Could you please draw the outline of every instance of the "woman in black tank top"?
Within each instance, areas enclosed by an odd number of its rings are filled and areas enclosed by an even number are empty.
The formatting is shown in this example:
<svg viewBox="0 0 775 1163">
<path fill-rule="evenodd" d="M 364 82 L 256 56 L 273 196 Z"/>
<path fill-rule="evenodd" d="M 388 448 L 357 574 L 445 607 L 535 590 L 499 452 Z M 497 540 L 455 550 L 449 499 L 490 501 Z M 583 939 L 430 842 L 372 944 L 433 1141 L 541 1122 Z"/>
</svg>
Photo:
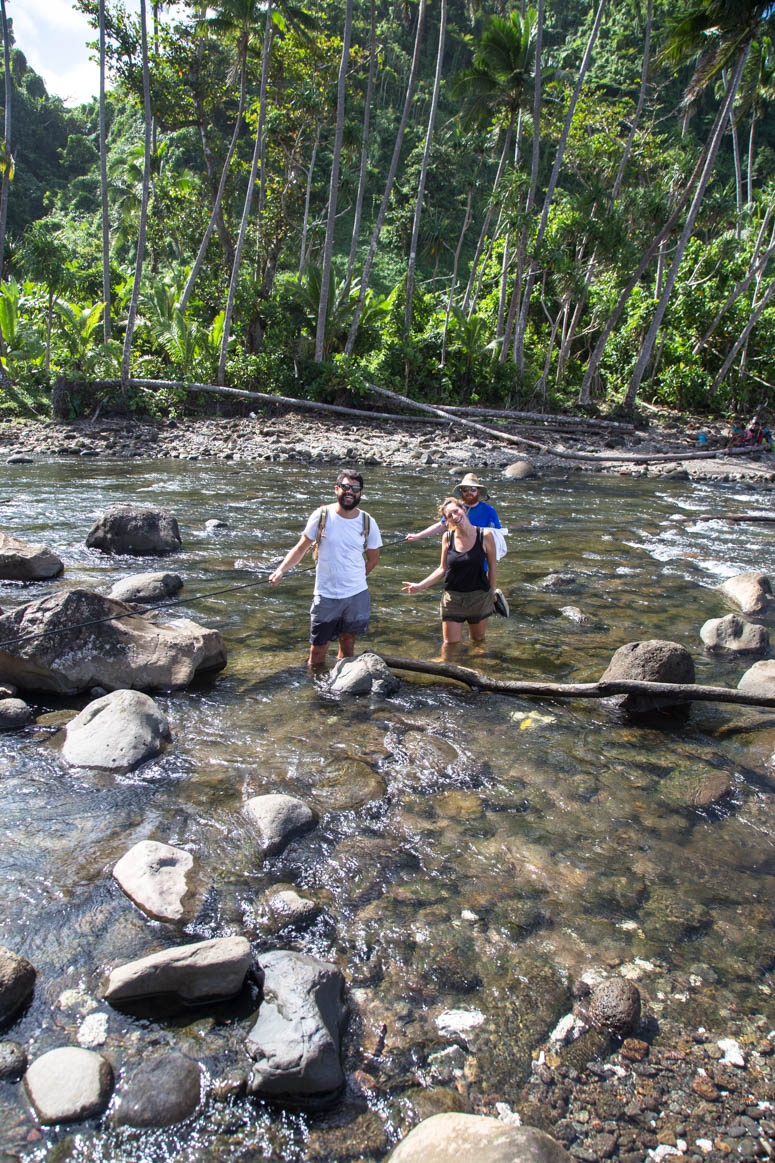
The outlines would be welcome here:
<svg viewBox="0 0 775 1163">
<path fill-rule="evenodd" d="M 449 497 L 439 507 L 439 515 L 446 519 L 450 531 L 443 537 L 440 566 L 419 583 L 402 582 L 404 592 L 414 593 L 427 589 L 443 578 L 444 590 L 440 609 L 443 633 L 443 655 L 445 659 L 454 654 L 461 640 L 463 623 L 468 623 L 470 640 L 476 643 L 484 642 L 487 618 L 493 614 L 496 583 L 496 557 L 494 540 L 490 531 L 472 526 L 468 519 L 465 504 L 453 497 Z"/>
</svg>

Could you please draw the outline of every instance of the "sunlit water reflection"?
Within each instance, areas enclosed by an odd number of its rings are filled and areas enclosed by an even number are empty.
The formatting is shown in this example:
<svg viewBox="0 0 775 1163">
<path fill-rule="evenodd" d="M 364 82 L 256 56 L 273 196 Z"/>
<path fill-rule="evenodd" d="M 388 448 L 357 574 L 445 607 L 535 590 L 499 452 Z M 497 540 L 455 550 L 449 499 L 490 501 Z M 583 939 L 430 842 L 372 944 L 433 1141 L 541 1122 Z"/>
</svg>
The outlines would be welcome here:
<svg viewBox="0 0 775 1163">
<path fill-rule="evenodd" d="M 775 962 L 772 767 L 775 715 L 753 709 L 697 703 L 686 718 L 630 725 L 596 702 L 536 702 L 475 694 L 452 684 L 414 677 L 390 700 L 338 701 L 303 672 L 312 575 L 298 572 L 271 590 L 257 571 L 276 562 L 297 537 L 311 508 L 332 496 L 332 470 L 273 465 L 256 470 L 197 462 L 69 462 L 7 467 L 3 529 L 28 541 L 43 540 L 66 561 L 66 575 L 50 584 L 0 586 L 0 605 L 7 609 L 64 585 L 107 589 L 120 576 L 158 567 L 147 560 L 115 560 L 84 548 L 87 530 L 109 504 L 129 501 L 167 506 L 180 520 L 185 552 L 162 564 L 184 575 L 182 614 L 223 631 L 229 667 L 212 682 L 158 699 L 170 718 L 175 742 L 160 759 L 125 777 L 67 769 L 58 755 L 62 703 L 43 699 L 38 726 L 0 738 L 0 941 L 28 957 L 39 971 L 35 1002 L 5 1035 L 29 1044 L 30 1056 L 74 1041 L 83 1016 L 95 1004 L 109 1014 L 106 1052 L 119 1072 L 153 1050 L 174 1045 L 196 1055 L 213 1081 L 245 1066 L 241 1046 L 251 1015 L 201 1012 L 166 1024 L 134 1021 L 98 1001 L 105 968 L 181 940 L 244 931 L 258 951 L 287 944 L 340 963 L 354 993 L 347 1068 L 369 1067 L 375 1088 L 347 1094 L 334 1111 L 313 1117 L 276 1112 L 238 1098 L 206 1104 L 192 1123 L 162 1132 L 114 1131 L 104 1124 L 38 1133 L 19 1086 L 0 1083 L 0 1150 L 45 1159 L 57 1141 L 72 1159 L 177 1159 L 184 1142 L 188 1158 L 344 1158 L 352 1141 L 378 1159 L 405 1124 L 417 1086 L 429 1082 L 427 1056 L 450 1043 L 436 1021 L 445 1008 L 476 1010 L 484 1017 L 470 1043 L 473 1084 L 482 1092 L 513 1098 L 535 1045 L 568 1006 L 567 985 L 588 967 L 650 963 L 643 984 L 701 976 L 705 987 L 687 1002 L 687 1020 L 710 1023 L 727 1008 L 773 1016 L 769 972 Z M 492 497 L 511 536 L 498 578 L 511 604 L 511 620 L 492 619 L 484 650 L 460 658 L 496 676 L 585 681 L 599 677 L 618 645 L 658 636 L 684 643 L 695 657 L 698 682 L 735 685 L 748 664 L 708 659 L 697 635 L 703 621 L 729 612 L 714 586 L 746 568 L 775 573 L 775 552 L 767 526 L 671 521 L 671 516 L 767 508 L 768 496 L 711 486 L 588 476 L 499 484 Z M 373 630 L 359 645 L 422 658 L 439 656 L 438 592 L 403 596 L 400 582 L 420 579 L 437 564 L 438 542 L 405 543 L 399 535 L 428 524 L 449 481 L 371 469 L 364 504 L 379 523 L 387 544 L 372 580 Z M 124 896 L 109 872 L 129 846 L 151 836 L 196 853 L 207 880 L 197 919 L 182 929 L 149 921 Z M 262 863 L 240 811 L 244 799 L 268 790 L 298 794 L 321 812 L 321 826 L 276 857 Z M 276 882 L 291 884 L 323 904 L 323 916 L 306 934 L 271 932 L 263 894 Z M 727 774 L 732 796 L 711 810 L 693 808 L 694 788 L 709 773 Z M 573 573 L 578 583 L 572 593 L 545 593 L 539 583 L 550 572 Z M 578 625 L 560 612 L 571 603 L 590 620 Z M 210 517 L 227 520 L 227 530 L 205 533 Z"/>
</svg>

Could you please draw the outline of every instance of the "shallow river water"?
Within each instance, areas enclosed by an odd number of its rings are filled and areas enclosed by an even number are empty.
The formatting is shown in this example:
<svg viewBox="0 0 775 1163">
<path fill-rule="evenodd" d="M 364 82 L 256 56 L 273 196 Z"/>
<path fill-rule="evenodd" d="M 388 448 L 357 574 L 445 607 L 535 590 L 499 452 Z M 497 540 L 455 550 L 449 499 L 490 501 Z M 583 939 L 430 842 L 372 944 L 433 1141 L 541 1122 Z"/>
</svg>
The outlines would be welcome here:
<svg viewBox="0 0 775 1163">
<path fill-rule="evenodd" d="M 44 541 L 66 561 L 64 577 L 41 585 L 0 584 L 0 606 L 7 609 L 66 585 L 105 589 L 122 575 L 171 568 L 185 578 L 183 614 L 223 632 L 229 655 L 227 670 L 193 689 L 157 697 L 172 723 L 173 741 L 161 758 L 124 777 L 69 768 L 60 760 L 61 722 L 84 702 L 36 702 L 37 724 L 0 739 L 0 941 L 30 959 L 39 971 L 34 1001 L 1 1036 L 25 1043 L 30 1056 L 71 1043 L 89 1012 L 107 1015 L 106 1053 L 117 1075 L 163 1047 L 179 1047 L 203 1063 L 203 1103 L 193 1121 L 161 1131 L 114 1130 L 109 1117 L 73 1128 L 39 1129 L 18 1084 L 0 1083 L 0 1155 L 30 1159 L 379 1159 L 420 1113 L 446 1109 L 455 1090 L 432 1056 L 456 1043 L 463 1047 L 468 1091 L 512 1101 L 528 1072 L 532 1052 L 570 1006 L 569 989 L 584 971 L 615 969 L 638 977 L 653 1014 L 680 1005 L 686 1023 L 711 1025 L 726 1013 L 775 1015 L 773 1000 L 775 865 L 775 712 L 707 703 L 635 726 L 596 701 L 535 701 L 472 693 L 456 684 L 409 675 L 393 699 L 338 700 L 304 674 L 311 575 L 297 571 L 272 590 L 265 582 L 216 594 L 253 581 L 295 541 L 310 510 L 332 494 L 334 469 L 276 465 L 246 469 L 201 463 L 80 461 L 7 466 L 1 528 L 28 541 Z M 498 676 L 585 682 L 599 677 L 617 646 L 653 636 L 684 643 L 694 655 L 698 682 L 734 686 L 748 664 L 710 660 L 698 636 L 703 621 L 730 612 L 714 586 L 746 568 L 775 573 L 775 549 L 768 526 L 671 521 L 671 516 L 767 509 L 770 496 L 725 486 L 582 475 L 499 485 L 492 498 L 510 535 L 498 579 L 511 604 L 511 619 L 493 619 L 481 652 L 464 647 L 459 661 Z M 242 932 L 261 950 L 291 946 L 337 962 L 347 979 L 352 1013 L 345 1042 L 349 1089 L 334 1109 L 312 1115 L 279 1110 L 240 1096 L 241 1045 L 255 1015 L 250 1006 L 201 1011 L 165 1022 L 135 1019 L 111 1010 L 99 997 L 107 969 L 172 943 Z M 421 474 L 369 470 L 364 505 L 382 528 L 386 546 L 372 580 L 372 631 L 358 646 L 419 658 L 439 657 L 438 590 L 405 597 L 400 582 L 420 579 L 437 564 L 437 540 L 408 544 L 398 536 L 428 524 L 449 483 Z M 127 848 L 147 837 L 184 847 L 199 857 L 206 886 L 197 915 L 180 927 L 151 922 L 126 898 L 109 872 Z M 87 530 L 109 504 L 132 501 L 168 507 L 179 519 L 185 550 L 172 560 L 112 559 L 84 548 Z M 299 795 L 320 812 L 321 826 L 274 858 L 261 862 L 240 809 L 245 799 L 270 790 Z M 273 931 L 264 895 L 276 883 L 290 884 L 324 908 L 307 932 Z M 693 807 L 696 786 L 712 772 L 729 776 L 733 794 L 708 811 Z M 574 593 L 545 593 L 539 582 L 553 570 L 576 575 Z M 580 626 L 560 611 L 572 603 L 592 619 Z M 217 516 L 229 528 L 209 535 L 204 522 Z"/>
</svg>

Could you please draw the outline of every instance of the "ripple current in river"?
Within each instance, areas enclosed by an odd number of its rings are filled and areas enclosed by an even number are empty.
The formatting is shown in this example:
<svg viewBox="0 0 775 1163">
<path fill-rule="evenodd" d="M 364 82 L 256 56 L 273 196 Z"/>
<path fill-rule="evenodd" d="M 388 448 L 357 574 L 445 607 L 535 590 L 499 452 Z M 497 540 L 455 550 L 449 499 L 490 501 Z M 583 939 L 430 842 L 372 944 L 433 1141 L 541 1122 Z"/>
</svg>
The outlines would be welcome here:
<svg viewBox="0 0 775 1163">
<path fill-rule="evenodd" d="M 213 681 L 159 700 L 170 718 L 175 742 L 159 760 L 121 778 L 63 767 L 56 730 L 62 711 L 84 704 L 43 700 L 40 725 L 0 738 L 0 941 L 28 957 L 39 969 L 35 1001 L 4 1035 L 28 1044 L 31 1056 L 74 1040 L 90 1009 L 108 1014 L 107 1053 L 119 1074 L 142 1056 L 175 1045 L 199 1058 L 210 1080 L 245 1066 L 240 1048 L 252 1014 L 227 1009 L 160 1023 L 133 1021 L 98 1000 L 104 969 L 180 940 L 244 931 L 260 950 L 289 945 L 340 963 L 352 992 L 353 1015 L 346 1040 L 347 1069 L 366 1069 L 375 1083 L 361 1092 L 354 1081 L 335 1110 L 313 1117 L 281 1112 L 237 1098 L 207 1102 L 192 1122 L 160 1132 L 115 1131 L 106 1122 L 38 1132 L 19 1085 L 0 1084 L 0 1150 L 30 1158 L 110 1159 L 222 1158 L 382 1158 L 415 1111 L 443 1109 L 454 1089 L 427 1064 L 430 1055 L 459 1040 L 440 1031 L 438 1019 L 445 1010 L 473 1010 L 480 1026 L 467 1035 L 466 1079 L 476 1092 L 514 1099 L 535 1047 L 569 1005 L 567 988 L 586 968 L 630 965 L 652 1004 L 708 1026 L 728 1012 L 774 1015 L 771 973 L 775 961 L 773 767 L 775 715 L 761 710 L 697 703 L 685 720 L 660 719 L 639 727 L 619 720 L 597 702 L 539 702 L 493 697 L 416 676 L 391 701 L 337 701 L 307 679 L 304 670 L 311 574 L 217 594 L 252 579 L 296 541 L 308 511 L 332 495 L 334 469 L 169 462 L 66 461 L 7 467 L 3 530 L 48 545 L 66 561 L 65 577 L 44 585 L 0 584 L 0 604 L 6 609 L 65 585 L 106 588 L 121 575 L 160 567 L 185 577 L 183 614 L 223 631 L 229 667 Z M 496 676 L 585 681 L 597 678 L 618 646 L 635 639 L 661 636 L 685 643 L 695 658 L 698 682 L 735 686 L 747 663 L 711 661 L 697 635 L 703 621 L 729 612 L 714 586 L 745 568 L 775 573 L 775 551 L 768 526 L 670 521 L 670 516 L 765 508 L 769 495 L 720 486 L 587 476 L 494 485 L 493 500 L 510 535 L 498 576 L 513 616 L 491 621 L 485 649 L 460 658 Z M 422 474 L 368 470 L 365 502 L 388 542 L 372 581 L 373 633 L 359 644 L 420 658 L 439 655 L 438 591 L 402 596 L 401 579 L 419 580 L 437 564 L 438 542 L 404 543 L 396 535 L 428 524 L 450 481 Z M 183 930 L 149 921 L 122 894 L 109 871 L 130 845 L 149 837 L 185 847 L 199 856 L 209 886 L 196 919 Z M 85 548 L 85 533 L 108 504 L 129 501 L 167 506 L 180 520 L 185 552 L 162 563 L 104 557 Z M 299 795 L 321 811 L 321 826 L 270 861 L 260 862 L 239 810 L 245 798 L 271 790 Z M 323 917 L 306 934 L 271 933 L 263 894 L 276 882 L 293 885 L 325 906 Z M 727 774 L 733 795 L 706 812 L 692 807 L 692 790 L 709 773 Z M 579 588 L 572 594 L 543 593 L 538 582 L 551 571 L 575 573 Z M 572 603 L 592 618 L 579 626 L 559 611 Z M 209 535 L 203 525 L 212 516 L 227 520 L 229 528 Z"/>
</svg>

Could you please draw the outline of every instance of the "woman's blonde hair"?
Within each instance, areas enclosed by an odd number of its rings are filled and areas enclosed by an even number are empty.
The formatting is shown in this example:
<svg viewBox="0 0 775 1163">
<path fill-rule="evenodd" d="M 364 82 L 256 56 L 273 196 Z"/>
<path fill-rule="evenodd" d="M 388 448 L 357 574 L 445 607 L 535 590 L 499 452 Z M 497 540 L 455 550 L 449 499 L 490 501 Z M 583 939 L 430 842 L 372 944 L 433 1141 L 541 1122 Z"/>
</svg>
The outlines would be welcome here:
<svg viewBox="0 0 775 1163">
<path fill-rule="evenodd" d="M 439 505 L 437 511 L 440 518 L 445 516 L 444 509 L 450 504 L 462 505 L 460 499 L 454 496 L 448 496 Z M 463 505 L 464 509 L 465 505 Z"/>
</svg>

